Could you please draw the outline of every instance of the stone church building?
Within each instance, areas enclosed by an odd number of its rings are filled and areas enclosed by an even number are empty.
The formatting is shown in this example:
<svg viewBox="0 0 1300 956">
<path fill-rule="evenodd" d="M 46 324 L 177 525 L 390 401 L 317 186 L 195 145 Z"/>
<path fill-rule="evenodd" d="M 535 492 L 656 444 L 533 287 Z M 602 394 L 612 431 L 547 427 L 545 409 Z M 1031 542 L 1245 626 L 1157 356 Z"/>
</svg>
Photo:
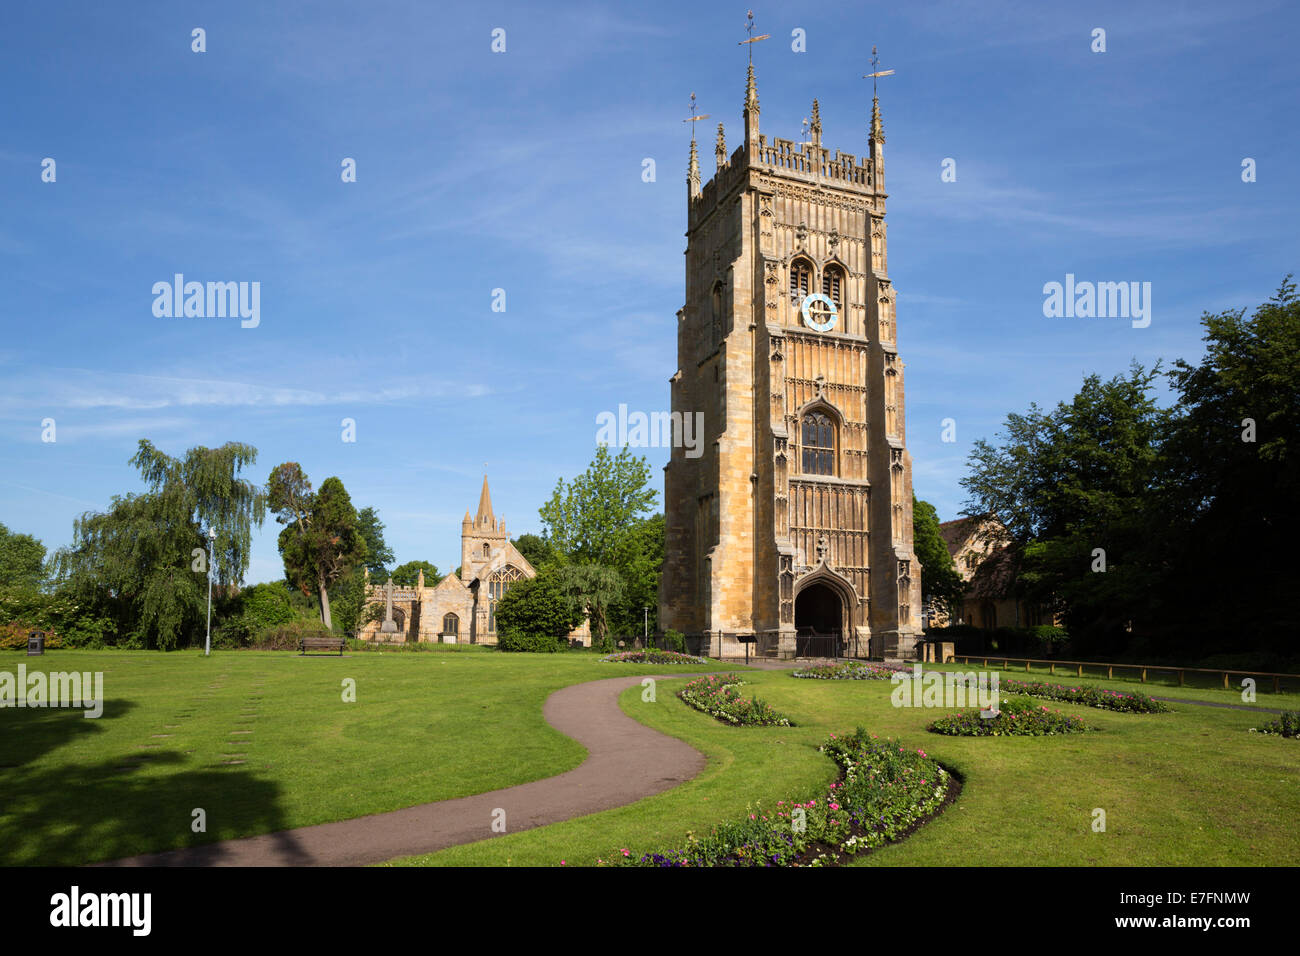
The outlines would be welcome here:
<svg viewBox="0 0 1300 956">
<path fill-rule="evenodd" d="M 494 516 L 487 477 L 485 475 L 476 514 L 472 519 L 467 511 L 462 523 L 461 562 L 460 575 L 448 575 L 435 585 L 426 587 L 422 570 L 414 588 L 392 588 L 393 619 L 398 628 L 394 634 L 381 634 L 381 619 L 364 624 L 357 636 L 363 640 L 497 644 L 495 609 L 498 600 L 514 582 L 536 576 L 536 570 L 512 544 L 506 532 L 504 519 Z M 368 606 L 386 606 L 387 596 L 385 586 L 367 585 Z M 589 631 L 585 624 L 569 637 L 577 643 L 590 644 Z"/>
<path fill-rule="evenodd" d="M 670 379 L 672 418 L 704 412 L 703 455 L 690 458 L 676 440 L 665 472 L 666 548 L 661 584 L 659 626 L 686 634 L 692 650 L 716 656 L 744 654 L 743 637 L 753 637 L 752 652 L 775 658 L 825 652 L 834 640 L 841 654 L 910 660 L 921 637 L 920 566 L 913 552 L 911 464 L 905 441 L 904 366 L 899 353 L 894 290 L 887 269 L 883 127 L 878 100 L 874 98 L 865 157 L 823 148 L 818 103 L 814 100 L 807 143 L 759 135 L 759 98 L 751 63 L 744 102 L 742 143 L 729 155 L 718 125 L 715 176 L 702 186 L 696 142 L 691 143 L 688 172 L 684 307 L 677 313 L 677 369 Z"/>
</svg>

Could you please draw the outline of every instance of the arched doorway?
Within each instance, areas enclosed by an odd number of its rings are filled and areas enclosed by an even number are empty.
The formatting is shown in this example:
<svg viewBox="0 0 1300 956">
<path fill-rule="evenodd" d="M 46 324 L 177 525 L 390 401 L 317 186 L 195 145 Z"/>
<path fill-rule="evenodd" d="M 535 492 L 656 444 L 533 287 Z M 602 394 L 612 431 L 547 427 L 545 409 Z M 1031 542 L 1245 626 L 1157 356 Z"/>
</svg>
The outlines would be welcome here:
<svg viewBox="0 0 1300 956">
<path fill-rule="evenodd" d="M 843 620 L 844 604 L 842 596 L 829 584 L 819 581 L 805 586 L 795 598 L 796 656 L 839 656 L 840 641 L 845 629 Z"/>
</svg>

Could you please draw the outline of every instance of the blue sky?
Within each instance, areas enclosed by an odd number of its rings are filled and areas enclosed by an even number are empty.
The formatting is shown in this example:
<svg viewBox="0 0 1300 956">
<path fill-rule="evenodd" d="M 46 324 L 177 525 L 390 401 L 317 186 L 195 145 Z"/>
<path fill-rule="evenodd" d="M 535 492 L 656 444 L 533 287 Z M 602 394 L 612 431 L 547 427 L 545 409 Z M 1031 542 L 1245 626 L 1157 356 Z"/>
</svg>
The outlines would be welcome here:
<svg viewBox="0 0 1300 956">
<path fill-rule="evenodd" d="M 540 530 L 537 511 L 557 482 L 586 468 L 600 411 L 665 409 L 675 362 L 675 313 L 682 303 L 688 94 L 707 112 L 703 167 L 709 178 L 716 121 L 739 143 L 745 70 L 743 5 L 694 3 L 55 3 L 8 5 L 0 16 L 0 436 L 0 521 L 55 548 L 71 542 L 73 518 L 141 485 L 127 461 L 143 436 L 171 453 L 237 439 L 258 447 L 257 482 L 282 460 L 299 461 L 315 483 L 338 474 L 359 506 L 377 507 L 398 560 L 429 559 L 447 572 L 459 563 L 459 520 L 477 501 L 484 461 L 511 534 Z M 870 46 L 897 75 L 881 80 L 891 252 L 915 489 L 951 519 L 965 499 L 958 483 L 972 440 L 993 435 L 1006 413 L 1070 397 L 1085 373 L 1115 374 L 1137 360 L 1200 356 L 1200 313 L 1260 303 L 1297 264 L 1296 8 L 1282 3 L 907 3 L 859 5 L 770 4 L 754 8 L 758 30 L 773 35 L 754 49 L 764 133 L 796 139 L 814 96 L 820 99 L 825 146 L 865 153 Z M 1123 319 L 1044 318 L 1042 286 L 1070 273 L 1082 280 L 1151 282 L 1152 325 L 1139 330 Z M 151 286 L 179 272 L 196 281 L 260 281 L 261 324 L 245 329 L 236 318 L 155 318 Z M 271 520 L 256 537 L 250 581 L 281 577 Z M 343 158 L 357 160 L 357 182 L 340 182 Z M 646 449 L 658 482 L 668 450 Z M 206 53 L 191 52 L 192 28 L 206 29 Z M 956 420 L 957 442 L 941 442 L 942 419 Z M 1242 183 L 1243 158 L 1257 161 L 1257 182 Z M 493 29 L 506 30 L 506 53 L 490 51 Z M 956 159 L 957 181 L 941 182 L 943 159 Z M 56 160 L 56 182 L 41 182 L 43 158 Z M 1091 52 L 1094 28 L 1106 30 L 1106 53 Z M 656 182 L 642 182 L 642 159 L 656 160 Z M 356 442 L 342 441 L 342 419 L 356 420 Z M 56 442 L 41 441 L 44 418 L 56 420 Z M 806 53 L 792 51 L 792 30 L 806 31 Z M 495 288 L 506 289 L 506 312 L 491 311 Z"/>
</svg>

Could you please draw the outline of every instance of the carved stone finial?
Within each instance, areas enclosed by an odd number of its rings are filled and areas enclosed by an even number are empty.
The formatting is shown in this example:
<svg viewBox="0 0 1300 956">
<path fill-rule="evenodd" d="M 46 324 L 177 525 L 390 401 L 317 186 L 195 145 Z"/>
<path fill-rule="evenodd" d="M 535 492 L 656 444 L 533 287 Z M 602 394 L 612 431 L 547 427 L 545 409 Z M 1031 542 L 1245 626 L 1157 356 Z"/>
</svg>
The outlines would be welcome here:
<svg viewBox="0 0 1300 956">
<path fill-rule="evenodd" d="M 715 148 L 716 166 L 719 171 L 726 165 L 727 158 L 724 129 L 724 125 L 719 123 L 717 129 L 717 136 Z"/>
<path fill-rule="evenodd" d="M 689 195 L 693 197 L 700 195 L 700 172 L 696 142 L 693 137 L 690 146 L 690 153 L 687 182 Z"/>
<path fill-rule="evenodd" d="M 812 145 L 816 147 L 820 146 L 822 129 L 819 112 L 819 104 L 817 99 L 814 99 L 812 106 L 811 123 L 810 130 Z"/>
</svg>

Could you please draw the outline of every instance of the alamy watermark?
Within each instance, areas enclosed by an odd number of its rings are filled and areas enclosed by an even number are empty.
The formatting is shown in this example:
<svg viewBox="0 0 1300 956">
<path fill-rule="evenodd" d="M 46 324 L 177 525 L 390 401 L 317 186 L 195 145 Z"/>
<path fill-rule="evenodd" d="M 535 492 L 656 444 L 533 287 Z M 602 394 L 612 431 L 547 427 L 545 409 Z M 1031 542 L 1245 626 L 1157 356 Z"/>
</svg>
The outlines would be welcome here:
<svg viewBox="0 0 1300 956">
<path fill-rule="evenodd" d="M 1043 285 L 1044 296 L 1043 315 L 1050 318 L 1071 317 L 1092 318 L 1131 318 L 1132 328 L 1147 328 L 1151 322 L 1151 282 L 1076 282 L 1074 274 L 1068 273 L 1063 284 L 1054 280 Z"/>
<path fill-rule="evenodd" d="M 103 712 L 103 672 L 52 672 L 34 671 L 28 674 L 26 664 L 19 664 L 17 675 L 7 671 L 0 671 L 0 707 L 39 708 L 85 708 L 85 718 L 99 718 Z"/>
<path fill-rule="evenodd" d="M 703 452 L 701 445 L 704 427 L 704 412 L 671 412 L 657 411 L 648 413 L 639 411 L 629 413 L 627 404 L 619 404 L 617 414 L 605 410 L 596 415 L 596 441 L 597 445 L 629 446 L 633 448 L 666 447 L 685 448 L 687 458 L 699 458 Z"/>
<path fill-rule="evenodd" d="M 185 317 L 210 318 L 240 317 L 242 328 L 256 328 L 260 323 L 260 281 L 212 282 L 185 281 L 183 274 L 176 273 L 171 283 L 160 281 L 153 284 L 151 292 L 154 296 L 153 315 L 160 318 Z"/>
<path fill-rule="evenodd" d="M 890 700 L 894 707 L 930 707 L 952 709 L 978 705 L 981 709 L 981 716 L 997 716 L 999 699 L 999 672 L 955 672 L 923 671 L 922 664 L 913 664 L 912 672 L 901 671 L 890 677 L 894 688 Z"/>
</svg>

